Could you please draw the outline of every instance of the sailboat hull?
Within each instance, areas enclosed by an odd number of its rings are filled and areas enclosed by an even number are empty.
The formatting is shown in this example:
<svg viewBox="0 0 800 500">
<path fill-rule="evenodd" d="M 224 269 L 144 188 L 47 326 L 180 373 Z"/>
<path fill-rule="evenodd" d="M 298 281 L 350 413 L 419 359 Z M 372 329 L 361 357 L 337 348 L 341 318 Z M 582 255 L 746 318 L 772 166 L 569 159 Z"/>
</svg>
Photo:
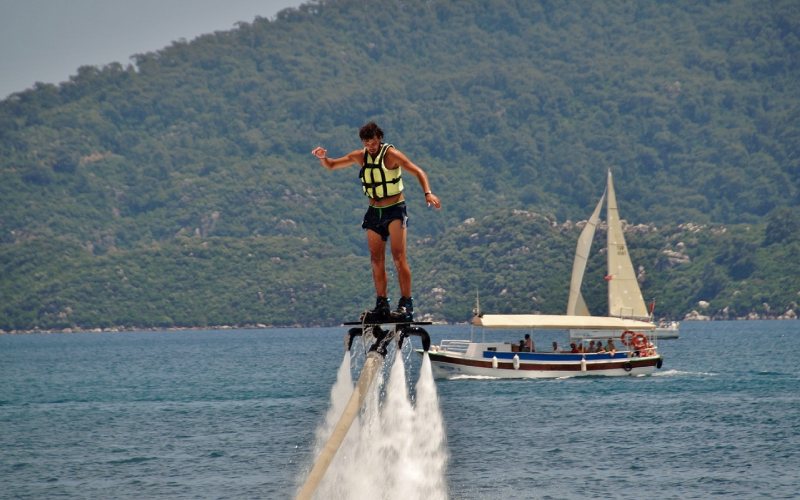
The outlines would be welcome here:
<svg viewBox="0 0 800 500">
<path fill-rule="evenodd" d="M 675 321 L 670 323 L 659 324 L 654 331 L 655 337 L 659 339 L 675 339 L 679 338 L 680 330 L 680 324 Z"/>
</svg>

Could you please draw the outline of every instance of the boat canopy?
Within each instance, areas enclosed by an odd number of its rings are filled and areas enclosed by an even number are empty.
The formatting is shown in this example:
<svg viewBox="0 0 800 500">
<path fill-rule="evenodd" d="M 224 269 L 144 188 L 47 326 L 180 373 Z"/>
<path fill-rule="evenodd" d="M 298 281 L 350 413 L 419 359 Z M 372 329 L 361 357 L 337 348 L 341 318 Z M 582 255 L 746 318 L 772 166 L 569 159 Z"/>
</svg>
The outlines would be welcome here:
<svg viewBox="0 0 800 500">
<path fill-rule="evenodd" d="M 562 329 L 611 330 L 623 330 L 646 331 L 653 330 L 656 326 L 651 323 L 637 320 L 614 317 L 563 315 L 514 314 L 510 315 L 490 314 L 473 317 L 472 323 L 477 326 L 482 326 L 486 328 L 518 328 L 549 329 L 558 330 Z"/>
</svg>

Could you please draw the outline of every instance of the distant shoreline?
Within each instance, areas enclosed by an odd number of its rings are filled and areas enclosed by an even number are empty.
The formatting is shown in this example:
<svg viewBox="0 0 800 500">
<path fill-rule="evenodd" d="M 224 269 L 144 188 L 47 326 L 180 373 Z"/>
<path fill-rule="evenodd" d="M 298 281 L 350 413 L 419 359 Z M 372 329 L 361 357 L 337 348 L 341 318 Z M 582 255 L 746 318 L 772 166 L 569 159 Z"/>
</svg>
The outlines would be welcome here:
<svg viewBox="0 0 800 500">
<path fill-rule="evenodd" d="M 85 329 L 77 328 L 51 329 L 9 330 L 0 330 L 0 335 L 45 334 L 96 333 L 123 333 L 146 332 L 170 332 L 224 330 L 250 330 L 304 328 L 335 328 L 343 325 L 286 325 L 282 326 L 262 324 L 249 324 L 245 325 L 226 325 L 179 327 L 126 327 L 92 328 Z M 734 321 L 788 321 L 797 320 L 797 317 L 748 317 L 728 319 L 702 318 L 686 318 L 681 322 L 711 322 Z M 437 323 L 435 324 L 447 325 L 470 324 L 467 322 L 460 323 Z"/>
<path fill-rule="evenodd" d="M 280 326 L 259 324 L 257 325 L 219 325 L 202 327 L 198 326 L 192 327 L 120 327 L 98 328 L 89 328 L 85 329 L 79 328 L 49 329 L 9 330 L 0 330 L 0 335 L 35 334 L 59 334 L 82 333 L 123 333 L 146 332 L 169 332 L 215 330 L 230 330 L 286 328 L 302 328 L 298 325 L 290 326 Z"/>
</svg>

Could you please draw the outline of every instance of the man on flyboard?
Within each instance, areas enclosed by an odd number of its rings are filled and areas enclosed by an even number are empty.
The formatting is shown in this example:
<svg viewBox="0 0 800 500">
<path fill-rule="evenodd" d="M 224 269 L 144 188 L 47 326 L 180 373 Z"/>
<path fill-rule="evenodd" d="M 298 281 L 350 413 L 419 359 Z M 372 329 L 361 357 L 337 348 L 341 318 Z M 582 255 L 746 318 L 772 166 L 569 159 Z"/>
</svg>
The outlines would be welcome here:
<svg viewBox="0 0 800 500">
<path fill-rule="evenodd" d="M 359 135 L 364 147 L 339 158 L 328 158 L 326 149 L 318 146 L 311 153 L 319 159 L 322 166 L 330 170 L 335 170 L 357 165 L 361 167 L 359 175 L 364 193 L 369 199 L 369 206 L 363 220 L 362 226 L 366 231 L 374 284 L 377 297 L 375 309 L 366 312 L 368 321 L 378 321 L 413 322 L 413 307 L 411 270 L 406 257 L 406 235 L 408 220 L 402 175 L 403 171 L 409 172 L 417 178 L 424 193 L 427 204 L 439 209 L 441 205 L 439 198 L 432 192 L 425 171 L 391 145 L 383 143 L 383 131 L 376 123 L 370 122 L 360 128 Z M 401 296 L 395 311 L 391 311 L 388 297 L 385 258 L 386 242 L 388 238 L 393 260 L 396 268 Z"/>
</svg>

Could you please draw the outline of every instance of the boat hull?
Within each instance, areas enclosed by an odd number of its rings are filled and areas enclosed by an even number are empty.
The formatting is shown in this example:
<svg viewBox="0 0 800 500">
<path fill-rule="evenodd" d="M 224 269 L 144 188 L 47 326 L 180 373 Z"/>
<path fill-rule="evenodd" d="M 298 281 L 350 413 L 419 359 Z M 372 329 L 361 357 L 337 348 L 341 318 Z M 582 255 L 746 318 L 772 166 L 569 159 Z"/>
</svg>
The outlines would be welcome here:
<svg viewBox="0 0 800 500">
<path fill-rule="evenodd" d="M 672 323 L 659 324 L 654 331 L 654 335 L 659 339 L 675 339 L 679 338 L 680 334 L 680 326 L 678 322 L 670 322 Z"/>
<path fill-rule="evenodd" d="M 443 351 L 432 349 L 429 353 L 434 378 L 454 378 L 459 376 L 515 379 L 522 378 L 557 378 L 591 376 L 640 376 L 652 374 L 662 363 L 662 356 L 634 357 L 622 352 L 613 355 L 606 353 L 591 354 L 549 353 L 484 353 L 480 356 L 468 356 L 463 353 Z"/>
</svg>

